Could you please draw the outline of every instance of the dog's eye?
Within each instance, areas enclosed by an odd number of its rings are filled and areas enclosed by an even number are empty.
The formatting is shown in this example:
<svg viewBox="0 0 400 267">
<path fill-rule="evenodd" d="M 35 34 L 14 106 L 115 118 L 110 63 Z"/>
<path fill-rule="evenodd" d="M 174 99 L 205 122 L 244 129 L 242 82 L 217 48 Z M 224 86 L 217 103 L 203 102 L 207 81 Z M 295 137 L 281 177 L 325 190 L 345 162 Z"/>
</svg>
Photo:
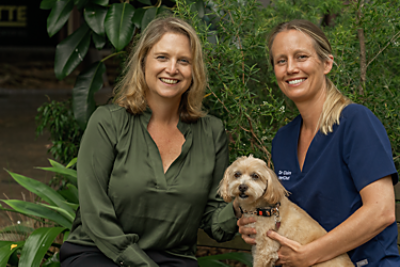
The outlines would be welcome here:
<svg viewBox="0 0 400 267">
<path fill-rule="evenodd" d="M 257 179 L 259 178 L 259 175 L 255 173 L 254 172 L 251 176 L 252 178 L 256 180 Z"/>
<path fill-rule="evenodd" d="M 241 175 L 241 173 L 239 172 L 235 172 L 234 176 L 235 178 L 239 178 Z"/>
</svg>

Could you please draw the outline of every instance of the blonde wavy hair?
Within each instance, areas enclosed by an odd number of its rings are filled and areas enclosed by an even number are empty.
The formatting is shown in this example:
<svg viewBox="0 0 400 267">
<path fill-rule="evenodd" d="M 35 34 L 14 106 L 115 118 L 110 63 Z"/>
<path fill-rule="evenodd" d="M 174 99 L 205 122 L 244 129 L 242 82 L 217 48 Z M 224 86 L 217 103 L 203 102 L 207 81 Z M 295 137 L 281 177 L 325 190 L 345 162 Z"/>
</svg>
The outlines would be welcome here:
<svg viewBox="0 0 400 267">
<path fill-rule="evenodd" d="M 310 21 L 306 20 L 294 20 L 277 25 L 274 29 L 273 29 L 268 38 L 268 43 L 270 62 L 274 67 L 272 51 L 271 50 L 274 40 L 278 33 L 291 30 L 296 30 L 305 33 L 313 40 L 315 49 L 319 58 L 322 62 L 330 60 L 329 56 L 332 55 L 332 49 L 329 41 L 322 30 Z M 342 94 L 329 78 L 325 75 L 327 94 L 319 120 L 319 130 L 326 135 L 334 130 L 332 125 L 340 123 L 340 116 L 343 109 L 348 105 L 352 103 L 352 101 Z"/>
<path fill-rule="evenodd" d="M 147 105 L 146 97 L 147 85 L 145 79 L 144 68 L 146 57 L 148 52 L 162 37 L 165 33 L 176 33 L 185 35 L 189 38 L 192 54 L 192 84 L 182 96 L 179 108 L 179 112 L 181 120 L 187 123 L 194 122 L 201 117 L 205 115 L 202 109 L 202 102 L 205 92 L 207 79 L 204 63 L 201 43 L 194 29 L 186 22 L 177 18 L 169 17 L 167 18 L 160 18 L 152 21 L 142 33 L 136 46 L 131 52 L 125 64 L 123 77 L 114 88 L 114 98 L 113 102 L 126 109 L 133 114 L 140 114 L 146 109 Z"/>
</svg>

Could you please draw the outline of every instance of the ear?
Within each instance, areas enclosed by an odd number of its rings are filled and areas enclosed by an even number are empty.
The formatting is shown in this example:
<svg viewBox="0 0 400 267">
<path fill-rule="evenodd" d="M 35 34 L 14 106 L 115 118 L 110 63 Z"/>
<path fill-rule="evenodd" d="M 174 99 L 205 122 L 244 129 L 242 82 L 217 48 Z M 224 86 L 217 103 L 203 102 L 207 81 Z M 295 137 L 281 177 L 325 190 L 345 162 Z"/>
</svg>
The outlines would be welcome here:
<svg viewBox="0 0 400 267">
<path fill-rule="evenodd" d="M 228 191 L 229 185 L 228 181 L 229 179 L 230 168 L 231 167 L 227 168 L 224 174 L 224 176 L 220 183 L 219 188 L 217 193 L 224 199 L 224 201 L 228 203 L 232 201 L 232 198 L 230 194 L 229 193 L 229 189 Z"/>
<path fill-rule="evenodd" d="M 267 203 L 274 204 L 280 201 L 283 197 L 288 196 L 288 192 L 287 191 L 280 182 L 274 172 L 266 166 L 265 165 L 267 176 L 268 174 L 267 181 L 267 187 L 266 191 L 263 196 L 263 198 Z"/>
<path fill-rule="evenodd" d="M 329 55 L 329 59 L 324 61 L 324 74 L 327 75 L 331 70 L 333 66 L 334 60 L 334 59 L 333 55 Z"/>
</svg>

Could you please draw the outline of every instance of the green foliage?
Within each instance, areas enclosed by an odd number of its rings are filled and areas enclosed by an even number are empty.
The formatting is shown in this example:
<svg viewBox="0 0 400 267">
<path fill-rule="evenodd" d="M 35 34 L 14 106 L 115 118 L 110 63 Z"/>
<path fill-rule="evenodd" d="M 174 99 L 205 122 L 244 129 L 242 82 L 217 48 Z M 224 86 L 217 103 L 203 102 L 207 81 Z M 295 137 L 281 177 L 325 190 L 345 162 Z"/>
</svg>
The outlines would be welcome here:
<svg viewBox="0 0 400 267">
<path fill-rule="evenodd" d="M 209 84 L 205 105 L 210 112 L 223 119 L 231 140 L 230 156 L 232 160 L 241 155 L 253 154 L 269 162 L 270 158 L 271 141 L 278 129 L 293 119 L 298 113 L 293 103 L 280 93 L 272 68 L 269 64 L 268 51 L 266 44 L 267 33 L 278 23 L 295 19 L 308 19 L 321 27 L 332 44 L 336 65 L 331 72 L 330 77 L 340 90 L 355 102 L 366 106 L 376 114 L 385 126 L 393 148 L 393 155 L 397 169 L 400 169 L 400 141 L 399 112 L 400 96 L 397 89 L 400 85 L 399 64 L 400 60 L 400 20 L 398 14 L 400 1 L 370 1 L 360 8 L 357 2 L 344 3 L 340 0 L 329 0 L 325 1 L 309 0 L 292 1 L 288 0 L 272 1 L 263 9 L 258 1 L 247 0 L 241 1 L 217 0 L 208 2 L 205 19 L 200 19 L 185 1 L 178 1 L 176 15 L 192 22 L 203 42 L 206 63 L 209 74 Z M 364 29 L 366 50 L 367 66 L 366 81 L 363 94 L 359 94 L 360 82 L 360 41 L 356 35 L 359 28 Z M 329 18 L 326 14 L 335 14 Z M 361 17 L 357 18 L 360 9 Z M 325 23 L 330 18 L 331 22 Z"/>
<path fill-rule="evenodd" d="M 90 46 L 92 39 L 94 45 L 97 49 L 101 49 L 107 45 L 114 51 L 111 55 L 93 64 L 87 69 L 80 73 L 77 79 L 73 92 L 73 110 L 75 118 L 82 130 L 85 129 L 87 121 L 95 109 L 94 92 L 99 90 L 103 85 L 102 74 L 107 70 L 103 61 L 122 53 L 126 53 L 128 45 L 131 41 L 134 34 L 145 28 L 156 16 L 164 12 L 171 12 L 172 7 L 162 5 L 162 1 L 158 1 L 154 6 L 149 0 L 141 0 L 137 2 L 124 1 L 120 3 L 108 4 L 108 0 L 42 0 L 40 7 L 43 9 L 51 9 L 48 19 L 47 28 L 49 36 L 52 36 L 60 30 L 66 23 L 73 9 L 74 5 L 83 13 L 83 17 L 85 21 L 77 30 L 57 45 L 54 70 L 57 78 L 61 80 L 70 74 L 84 59 Z M 200 13 L 204 13 L 204 5 L 203 0 L 197 0 L 195 7 L 199 9 Z M 69 158 L 64 161 L 64 157 L 61 162 L 66 162 Z"/>
<path fill-rule="evenodd" d="M 37 135 L 42 134 L 45 129 L 50 133 L 50 138 L 52 142 L 52 145 L 49 149 L 49 151 L 55 159 L 63 163 L 67 163 L 68 162 L 77 156 L 79 144 L 83 133 L 83 131 L 79 126 L 74 117 L 72 110 L 72 101 L 70 100 L 60 102 L 52 100 L 52 101 L 44 103 L 41 107 L 38 108 L 38 113 L 36 117 L 37 129 L 36 131 Z"/>
<path fill-rule="evenodd" d="M 249 267 L 252 267 L 252 255 L 248 253 L 238 252 L 230 252 L 232 253 L 228 253 L 217 255 L 206 256 L 198 258 L 198 261 L 199 267 L 229 267 L 230 265 L 221 262 L 221 260 L 234 260 L 242 263 Z"/>
<path fill-rule="evenodd" d="M 1 230 L 0 233 L 6 233 L 10 232 L 19 234 L 21 236 L 29 236 L 23 241 L 14 242 L 10 241 L 0 241 L 0 267 L 5 267 L 7 263 L 11 266 L 60 266 L 58 255 L 52 247 L 59 247 L 62 245 L 54 241 L 63 232 L 65 237 L 71 229 L 78 203 L 77 191 L 76 187 L 72 184 L 67 183 L 62 190 L 57 191 L 42 183 L 30 178 L 10 172 L 9 173 L 15 181 L 37 196 L 42 201 L 35 203 L 18 200 L 0 200 L 11 208 L 6 208 L 0 205 L 0 210 L 18 213 L 22 214 L 34 220 L 43 227 L 35 229 L 21 225 L 10 226 Z M 57 162 L 51 161 L 52 168 L 40 168 L 42 169 L 54 172 L 59 175 L 67 175 L 70 181 L 76 181 L 77 176 L 76 171 L 70 168 L 76 161 L 75 159 L 65 167 Z M 16 257 L 16 253 L 20 253 L 20 258 Z"/>
</svg>

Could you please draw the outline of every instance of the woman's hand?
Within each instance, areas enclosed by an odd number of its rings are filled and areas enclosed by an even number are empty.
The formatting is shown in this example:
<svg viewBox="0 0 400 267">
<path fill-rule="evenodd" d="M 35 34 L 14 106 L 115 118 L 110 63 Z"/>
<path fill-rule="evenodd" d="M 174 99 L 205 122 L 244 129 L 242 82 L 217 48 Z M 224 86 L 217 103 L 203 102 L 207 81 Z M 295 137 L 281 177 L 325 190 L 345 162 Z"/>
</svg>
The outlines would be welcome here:
<svg viewBox="0 0 400 267">
<path fill-rule="evenodd" d="M 267 234 L 268 237 L 280 243 L 282 245 L 278 251 L 278 256 L 279 258 L 275 265 L 280 265 L 283 267 L 308 267 L 312 265 L 309 258 L 306 254 L 306 247 L 295 241 L 289 239 L 280 235 L 276 232 L 270 229 Z"/>
<path fill-rule="evenodd" d="M 256 232 L 255 228 L 251 227 L 245 227 L 245 225 L 256 222 L 256 219 L 251 217 L 246 218 L 242 216 L 238 221 L 237 224 L 239 227 L 239 232 L 242 236 L 242 239 L 248 244 L 252 245 L 256 245 L 255 239 L 250 237 L 250 235 L 255 235 L 256 233 Z"/>
</svg>

